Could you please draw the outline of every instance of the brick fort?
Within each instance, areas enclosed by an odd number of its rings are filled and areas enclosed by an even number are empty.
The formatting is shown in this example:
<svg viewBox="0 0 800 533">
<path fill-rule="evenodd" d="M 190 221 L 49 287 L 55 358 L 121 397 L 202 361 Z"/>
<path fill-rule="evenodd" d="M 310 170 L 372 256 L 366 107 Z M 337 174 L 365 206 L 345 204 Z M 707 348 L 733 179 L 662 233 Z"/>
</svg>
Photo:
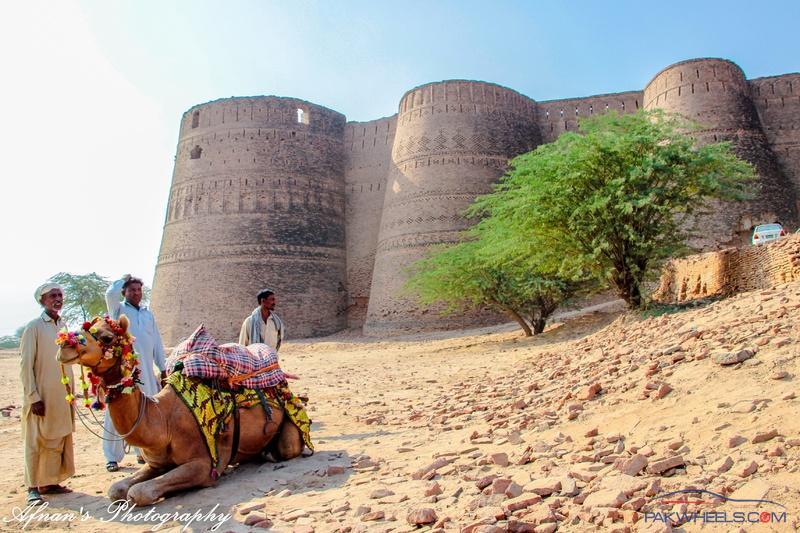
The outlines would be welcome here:
<svg viewBox="0 0 800 533">
<path fill-rule="evenodd" d="M 410 264 L 423 256 L 430 245 L 455 242 L 469 224 L 460 213 L 478 195 L 486 193 L 505 171 L 509 159 L 576 129 L 580 118 L 613 110 L 629 114 L 641 108 L 681 113 L 701 124 L 698 142 L 731 141 L 737 153 L 755 166 L 759 176 L 757 196 L 744 204 L 720 205 L 701 223 L 708 238 L 702 248 L 709 250 L 745 243 L 755 223 L 780 221 L 794 230 L 800 194 L 800 73 L 748 79 L 733 61 L 707 58 L 683 61 L 659 71 L 643 90 L 539 102 L 508 88 L 480 81 L 450 80 L 421 85 L 403 94 L 396 115 L 367 122 L 350 122 L 340 113 L 303 100 L 274 96 L 234 97 L 192 106 L 182 117 L 163 235 L 151 300 L 166 344 L 176 343 L 203 322 L 220 341 L 235 341 L 242 321 L 256 305 L 256 290 L 269 286 L 277 293 L 277 311 L 287 324 L 287 338 L 323 336 L 347 328 L 361 328 L 369 336 L 425 330 L 470 327 L 498 322 L 502 317 L 482 311 L 443 317 L 434 309 L 422 307 L 401 291 Z"/>
</svg>

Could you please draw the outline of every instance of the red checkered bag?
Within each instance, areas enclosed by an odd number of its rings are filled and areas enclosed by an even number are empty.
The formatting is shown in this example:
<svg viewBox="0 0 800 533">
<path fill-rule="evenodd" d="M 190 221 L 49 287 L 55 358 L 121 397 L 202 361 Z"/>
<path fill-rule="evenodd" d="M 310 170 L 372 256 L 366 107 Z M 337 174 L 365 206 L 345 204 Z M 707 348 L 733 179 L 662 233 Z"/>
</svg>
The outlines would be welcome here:
<svg viewBox="0 0 800 533">
<path fill-rule="evenodd" d="M 254 389 L 273 387 L 285 382 L 286 378 L 279 365 L 277 353 L 266 344 L 253 344 L 246 347 L 242 345 L 233 343 L 220 346 L 201 324 L 188 338 L 177 345 L 167 362 L 168 369 L 174 370 L 177 364 L 182 362 L 184 376 L 225 382 L 230 389 L 242 387 Z"/>
</svg>

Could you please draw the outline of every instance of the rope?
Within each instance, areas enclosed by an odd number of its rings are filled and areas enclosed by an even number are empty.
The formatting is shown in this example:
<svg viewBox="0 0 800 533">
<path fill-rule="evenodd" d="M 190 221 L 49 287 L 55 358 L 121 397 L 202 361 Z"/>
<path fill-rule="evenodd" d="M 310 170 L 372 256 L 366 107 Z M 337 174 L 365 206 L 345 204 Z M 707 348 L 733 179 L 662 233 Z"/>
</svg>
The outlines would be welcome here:
<svg viewBox="0 0 800 533">
<path fill-rule="evenodd" d="M 135 421 L 130 431 L 124 434 L 119 434 L 113 433 L 107 430 L 100 424 L 101 427 L 104 433 L 110 435 L 116 435 L 120 438 L 107 438 L 97 433 L 89 427 L 84 419 L 88 419 L 88 415 L 84 414 L 79 410 L 77 410 L 79 419 L 86 429 L 95 436 L 105 441 L 116 442 L 123 440 L 134 432 L 143 418 L 144 413 L 146 409 L 146 404 L 149 399 L 149 397 L 140 391 L 141 398 L 139 412 Z M 93 412 L 92 414 L 98 424 L 99 422 Z"/>
</svg>

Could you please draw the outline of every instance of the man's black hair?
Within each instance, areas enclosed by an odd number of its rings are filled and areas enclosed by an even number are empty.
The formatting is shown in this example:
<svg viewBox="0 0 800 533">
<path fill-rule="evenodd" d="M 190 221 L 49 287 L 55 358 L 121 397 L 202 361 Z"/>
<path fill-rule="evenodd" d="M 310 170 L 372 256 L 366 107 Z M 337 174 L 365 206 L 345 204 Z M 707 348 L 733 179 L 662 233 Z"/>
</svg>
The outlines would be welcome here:
<svg viewBox="0 0 800 533">
<path fill-rule="evenodd" d="M 257 300 L 258 304 L 260 304 L 262 300 L 268 298 L 269 296 L 274 294 L 274 291 L 273 291 L 269 289 L 263 289 L 257 293 Z"/>
<path fill-rule="evenodd" d="M 143 286 L 144 286 L 143 282 L 141 279 L 131 276 L 124 280 L 122 287 L 123 292 L 129 285 L 133 283 L 137 283 Z"/>
</svg>

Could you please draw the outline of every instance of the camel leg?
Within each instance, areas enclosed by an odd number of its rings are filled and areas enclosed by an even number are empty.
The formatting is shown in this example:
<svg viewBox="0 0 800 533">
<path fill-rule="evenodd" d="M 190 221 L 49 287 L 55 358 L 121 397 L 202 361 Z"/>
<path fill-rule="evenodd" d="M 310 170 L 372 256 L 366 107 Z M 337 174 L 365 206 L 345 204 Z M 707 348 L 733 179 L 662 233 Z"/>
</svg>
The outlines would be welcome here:
<svg viewBox="0 0 800 533">
<path fill-rule="evenodd" d="M 212 485 L 213 481 L 209 474 L 210 467 L 207 459 L 191 461 L 179 466 L 156 478 L 132 486 L 128 492 L 128 498 L 139 506 L 151 505 L 157 501 L 166 494 L 180 490 L 195 487 Z"/>
<path fill-rule="evenodd" d="M 132 475 L 113 484 L 108 491 L 109 498 L 113 501 L 122 500 L 126 500 L 130 487 L 136 484 L 149 480 L 162 474 L 164 470 L 155 469 L 147 464 Z"/>
<path fill-rule="evenodd" d="M 278 453 L 276 459 L 281 460 L 288 460 L 299 456 L 304 448 L 304 444 L 300 429 L 286 417 L 282 424 L 278 435 L 275 441 L 273 450 Z"/>
</svg>

